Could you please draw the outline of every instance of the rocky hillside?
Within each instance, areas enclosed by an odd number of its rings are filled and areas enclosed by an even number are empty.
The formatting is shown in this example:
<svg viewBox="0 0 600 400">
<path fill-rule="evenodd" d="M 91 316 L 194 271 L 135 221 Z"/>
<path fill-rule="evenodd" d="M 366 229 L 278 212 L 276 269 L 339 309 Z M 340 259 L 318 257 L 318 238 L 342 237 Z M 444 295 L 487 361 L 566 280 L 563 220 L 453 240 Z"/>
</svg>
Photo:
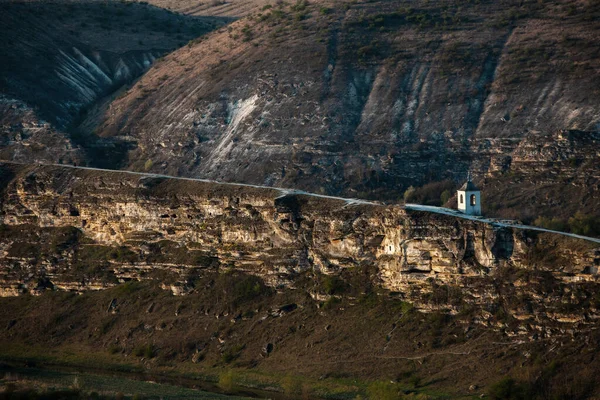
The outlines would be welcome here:
<svg viewBox="0 0 600 400">
<path fill-rule="evenodd" d="M 91 129 L 73 129 L 94 106 L 97 113 L 106 101 L 110 101 L 118 89 L 134 80 L 147 70 L 156 59 L 195 38 L 223 24 L 227 18 L 185 17 L 146 4 L 117 2 L 27 1 L 22 2 L 2 1 L 0 5 L 0 33 L 3 39 L 0 45 L 0 108 L 3 112 L 0 116 L 4 159 L 48 161 L 81 164 L 94 160 L 118 168 L 119 155 L 127 148 L 126 140 L 97 141 Z"/>
<path fill-rule="evenodd" d="M 129 153 L 126 163 L 132 169 L 308 189 L 317 192 L 383 199 L 398 199 L 409 185 L 417 186 L 447 178 L 457 181 L 464 178 L 467 168 L 473 169 L 480 180 L 511 177 L 513 194 L 536 182 L 536 192 L 544 196 L 566 182 L 598 201 L 596 156 L 593 143 L 597 143 L 599 118 L 593 94 L 598 82 L 598 6 L 595 2 L 551 1 L 403 2 L 382 0 L 365 2 L 302 2 L 270 6 L 168 56 L 112 106 L 98 132 L 105 137 L 124 135 L 134 138 L 138 146 Z M 560 202 L 572 216 L 579 205 L 562 196 Z M 560 213 L 560 208 L 539 204 L 538 213 Z M 510 207 L 501 200 L 492 212 L 510 214 Z M 538 204 L 540 200 L 524 194 L 529 203 Z"/>
<path fill-rule="evenodd" d="M 349 378 L 394 380 L 394 390 L 472 395 L 491 385 L 508 373 L 539 397 L 547 390 L 581 396 L 598 390 L 591 375 L 596 365 L 578 345 L 594 347 L 598 340 L 594 327 L 599 314 L 598 283 L 599 250 L 597 244 L 554 235 L 515 230 L 447 216 L 408 211 L 398 206 L 358 205 L 339 199 L 291 194 L 273 189 L 165 178 L 150 175 L 36 166 L 1 164 L 0 286 L 4 297 L 0 311 L 0 337 L 1 359 L 74 362 L 75 353 L 94 354 L 94 366 L 138 363 L 147 371 L 202 369 L 207 371 L 234 366 L 240 370 L 311 376 L 320 380 Z M 570 361 L 550 368 L 540 367 L 553 359 Z M 349 393 L 362 393 L 360 386 L 344 384 Z M 576 377 L 582 386 L 564 384 L 566 377 Z M 589 367 L 575 371 L 570 366 L 584 362 Z M 63 295 L 59 292 L 81 293 L 80 297 Z M 339 392 L 332 398 L 348 398 Z"/>
<path fill-rule="evenodd" d="M 362 285 L 375 285 L 394 292 L 424 310 L 444 308 L 457 311 L 466 304 L 495 309 L 504 302 L 492 277 L 519 271 L 523 275 L 523 295 L 531 296 L 530 309 L 510 309 L 510 314 L 525 319 L 583 322 L 583 313 L 578 309 L 575 316 L 563 313 L 573 303 L 569 293 L 573 290 L 591 302 L 596 285 L 600 253 L 594 243 L 492 226 L 479 222 L 379 205 L 354 205 L 341 200 L 289 194 L 272 189 L 163 178 L 125 173 L 112 173 L 56 167 L 32 167 L 4 164 L 1 169 L 5 190 L 2 200 L 3 238 L 3 293 L 7 295 L 56 289 L 83 291 L 109 287 L 118 282 L 156 277 L 162 273 L 172 278 L 160 280 L 176 294 L 194 291 L 192 275 L 207 270 L 232 270 L 257 276 L 272 288 L 295 287 L 298 280 L 323 276 L 342 276 L 348 271 L 370 271 Z M 436 292 L 450 288 L 461 295 L 455 299 Z M 591 305 L 584 314 L 595 315 L 596 307 Z M 316 298 L 328 294 L 308 291 Z M 538 286 L 536 282 L 542 277 L 548 280 Z"/>
<path fill-rule="evenodd" d="M 46 160 L 305 189 L 313 192 L 397 201 L 408 187 L 447 181 L 456 186 L 470 168 L 485 190 L 484 213 L 533 221 L 538 217 L 558 218 L 563 225 L 578 212 L 596 217 L 599 198 L 597 151 L 599 118 L 594 101 L 598 83 L 598 3 L 591 1 L 556 0 L 550 1 L 395 1 L 201 2 L 157 0 L 156 4 L 194 17 L 138 3 L 0 3 L 4 33 L 1 89 L 3 106 L 4 158 Z M 123 92 L 114 90 L 143 72 L 155 58 L 235 17 L 241 19 L 183 46 L 154 65 L 139 81 Z"/>
</svg>

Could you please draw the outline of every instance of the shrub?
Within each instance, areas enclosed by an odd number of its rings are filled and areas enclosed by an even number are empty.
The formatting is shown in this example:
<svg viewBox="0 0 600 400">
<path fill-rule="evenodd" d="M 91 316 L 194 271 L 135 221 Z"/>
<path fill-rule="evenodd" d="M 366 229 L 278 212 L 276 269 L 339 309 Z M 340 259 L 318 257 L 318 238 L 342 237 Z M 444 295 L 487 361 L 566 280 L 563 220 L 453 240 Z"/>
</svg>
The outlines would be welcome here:
<svg viewBox="0 0 600 400">
<path fill-rule="evenodd" d="M 298 0 L 295 5 L 294 4 L 291 8 L 292 10 L 297 12 L 305 10 L 309 4 L 310 3 L 306 0 Z"/>
<path fill-rule="evenodd" d="M 409 186 L 409 187 L 404 193 L 403 198 L 405 203 L 408 203 L 414 196 L 415 191 L 416 191 L 415 187 L 411 186 Z"/>
<path fill-rule="evenodd" d="M 556 218 L 551 218 L 540 216 L 534 220 L 533 224 L 536 226 L 542 227 L 546 229 L 554 230 L 559 231 L 566 231 L 568 227 L 566 221 Z"/>
<path fill-rule="evenodd" d="M 116 294 L 121 295 L 126 295 L 134 293 L 142 287 L 142 285 L 140 282 L 130 281 L 125 283 L 118 285 L 115 289 Z"/>
<path fill-rule="evenodd" d="M 455 189 L 455 185 L 453 181 L 449 180 L 443 180 L 445 181 L 432 182 L 418 188 L 410 187 L 404 192 L 404 201 L 408 203 L 414 203 L 426 205 L 439 206 L 445 203 L 443 200 L 447 195 L 446 201 L 450 199 L 452 193 Z"/>
<path fill-rule="evenodd" d="M 153 161 L 150 159 L 148 159 L 144 164 L 144 169 L 145 171 L 149 171 L 152 167 L 153 165 Z"/>
<path fill-rule="evenodd" d="M 441 203 L 442 206 L 446 204 L 451 197 L 452 196 L 450 191 L 446 189 L 446 190 L 443 191 L 440 197 Z"/>
<path fill-rule="evenodd" d="M 223 362 L 228 364 L 229 363 L 230 363 L 236 359 L 240 356 L 242 351 L 245 347 L 245 345 L 234 345 L 224 350 L 221 357 Z"/>
<path fill-rule="evenodd" d="M 247 41 L 245 42 L 252 40 L 253 36 L 253 33 L 249 25 L 245 25 L 242 30 L 243 37 L 243 41 Z"/>
<path fill-rule="evenodd" d="M 151 344 L 147 344 L 145 345 L 140 345 L 134 348 L 132 354 L 137 357 L 152 358 L 153 358 L 155 354 L 155 350 L 153 345 Z"/>
<path fill-rule="evenodd" d="M 522 384 L 510 377 L 505 377 L 489 387 L 488 394 L 492 400 L 524 400 L 529 398 L 526 387 Z"/>
<path fill-rule="evenodd" d="M 578 211 L 573 217 L 569 218 L 568 222 L 570 230 L 574 233 L 587 236 L 600 234 L 600 218 L 592 216 L 586 215 Z"/>
<path fill-rule="evenodd" d="M 218 386 L 222 389 L 226 391 L 232 391 L 235 381 L 234 371 L 228 370 L 219 375 L 219 377 Z"/>
<path fill-rule="evenodd" d="M 386 400 L 395 400 L 400 398 L 399 391 L 396 385 L 392 383 L 386 382 L 373 382 L 367 387 L 367 392 L 369 399 Z"/>
<path fill-rule="evenodd" d="M 321 282 L 323 291 L 327 294 L 331 295 L 344 293 L 347 289 L 347 286 L 345 282 L 337 276 L 326 275 L 322 277 Z"/>
<path fill-rule="evenodd" d="M 224 292 L 227 293 L 226 298 L 230 300 L 233 305 L 238 306 L 247 302 L 253 300 L 262 295 L 270 293 L 270 290 L 264 284 L 262 280 L 258 277 L 250 275 L 239 275 L 231 273 L 228 273 L 220 275 L 218 282 Z"/>
</svg>

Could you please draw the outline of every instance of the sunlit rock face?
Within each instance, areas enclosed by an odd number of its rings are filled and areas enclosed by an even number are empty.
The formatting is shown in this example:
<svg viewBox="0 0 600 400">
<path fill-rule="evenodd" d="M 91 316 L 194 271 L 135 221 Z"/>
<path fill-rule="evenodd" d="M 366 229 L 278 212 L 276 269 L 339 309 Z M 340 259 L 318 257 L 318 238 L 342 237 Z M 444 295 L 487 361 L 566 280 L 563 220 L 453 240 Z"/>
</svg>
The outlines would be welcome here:
<svg viewBox="0 0 600 400">
<path fill-rule="evenodd" d="M 548 234 L 539 235 L 449 216 L 406 210 L 402 207 L 371 204 L 357 205 L 347 200 L 286 193 L 282 190 L 157 177 L 149 175 L 52 167 L 32 167 L 4 163 L 0 169 L 4 190 L 1 200 L 3 229 L 0 250 L 0 277 L 3 297 L 26 293 L 39 294 L 51 289 L 72 291 L 99 290 L 129 280 L 163 280 L 163 287 L 181 296 L 192 291 L 189 276 L 202 270 L 221 271 L 234 270 L 258 276 L 273 288 L 296 287 L 300 279 L 322 275 L 343 276 L 346 271 L 371 270 L 363 278 L 385 290 L 397 293 L 423 310 L 444 310 L 455 312 L 467 304 L 491 309 L 509 292 L 527 298 L 531 306 L 515 305 L 514 314 L 556 319 L 576 317 L 553 309 L 558 304 L 573 301 L 569 293 L 591 294 L 596 286 L 600 251 L 586 242 Z M 596 309 L 588 305 L 585 314 L 595 314 Z"/>
</svg>

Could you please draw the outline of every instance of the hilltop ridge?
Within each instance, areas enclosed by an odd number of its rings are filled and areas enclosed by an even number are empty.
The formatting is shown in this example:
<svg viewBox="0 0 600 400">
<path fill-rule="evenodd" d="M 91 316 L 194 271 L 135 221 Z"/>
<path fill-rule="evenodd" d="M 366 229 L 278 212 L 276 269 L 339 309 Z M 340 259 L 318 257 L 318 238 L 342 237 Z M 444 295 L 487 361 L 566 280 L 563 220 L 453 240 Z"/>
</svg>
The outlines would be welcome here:
<svg viewBox="0 0 600 400">
<path fill-rule="evenodd" d="M 185 16 L 134 3 L 108 3 L 107 10 L 139 10 L 150 31 L 124 34 L 132 52 L 146 58 L 161 41 L 165 49 L 184 45 L 153 65 L 136 83 L 101 99 L 104 88 L 83 103 L 77 93 L 63 92 L 46 111 L 58 122 L 64 121 L 65 106 L 73 123 L 65 132 L 57 123 L 31 133 L 44 125 L 26 112 L 18 112 L 8 103 L 3 112 L 5 121 L 23 121 L 23 128 L 5 125 L 4 153 L 24 162 L 26 157 L 42 160 L 294 188 L 323 194 L 378 200 L 398 200 L 409 186 L 456 185 L 470 168 L 489 196 L 484 202 L 486 214 L 531 222 L 539 217 L 567 220 L 578 212 L 596 217 L 599 198 L 597 147 L 599 118 L 594 100 L 598 86 L 598 5 L 591 1 L 554 0 L 550 2 L 472 1 L 459 3 L 450 1 L 404 2 L 381 0 L 282 3 L 241 2 L 209 3 L 196 7 L 186 2 L 156 3 L 194 16 Z M 34 76 L 24 77 L 14 63 L 7 63 L 3 75 L 6 82 L 35 84 Z M 32 91 L 37 99 L 16 95 L 6 101 L 20 101 L 30 108 L 54 92 L 42 87 Z M 66 31 L 61 39 L 47 45 L 43 53 L 52 59 L 65 51 L 58 42 L 72 36 Z M 164 37 L 151 46 L 138 44 L 135 38 L 156 33 Z M 102 48 L 102 36 L 90 25 L 83 30 Z M 151 25 L 162 18 L 169 22 L 166 32 Z M 19 57 L 18 48 L 8 48 L 11 57 Z M 22 28 L 17 24 L 10 31 L 18 37 Z M 144 72 L 145 67 L 130 73 L 133 78 Z M 129 30 L 116 21 L 112 29 Z M 72 4 L 85 20 L 86 11 Z M 211 14 L 229 16 L 211 21 Z M 210 32 L 226 21 L 231 24 Z M 26 2 L 12 7 L 27 7 Z"/>
</svg>

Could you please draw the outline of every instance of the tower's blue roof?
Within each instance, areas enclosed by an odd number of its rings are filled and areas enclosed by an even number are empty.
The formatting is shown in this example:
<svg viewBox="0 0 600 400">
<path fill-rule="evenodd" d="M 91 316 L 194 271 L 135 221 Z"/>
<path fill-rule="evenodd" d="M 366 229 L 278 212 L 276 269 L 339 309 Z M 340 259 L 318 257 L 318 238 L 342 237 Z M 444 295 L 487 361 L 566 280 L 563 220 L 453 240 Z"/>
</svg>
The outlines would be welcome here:
<svg viewBox="0 0 600 400">
<path fill-rule="evenodd" d="M 458 190 L 463 191 L 479 191 L 479 190 L 475 184 L 470 180 L 469 180 Z"/>
</svg>

